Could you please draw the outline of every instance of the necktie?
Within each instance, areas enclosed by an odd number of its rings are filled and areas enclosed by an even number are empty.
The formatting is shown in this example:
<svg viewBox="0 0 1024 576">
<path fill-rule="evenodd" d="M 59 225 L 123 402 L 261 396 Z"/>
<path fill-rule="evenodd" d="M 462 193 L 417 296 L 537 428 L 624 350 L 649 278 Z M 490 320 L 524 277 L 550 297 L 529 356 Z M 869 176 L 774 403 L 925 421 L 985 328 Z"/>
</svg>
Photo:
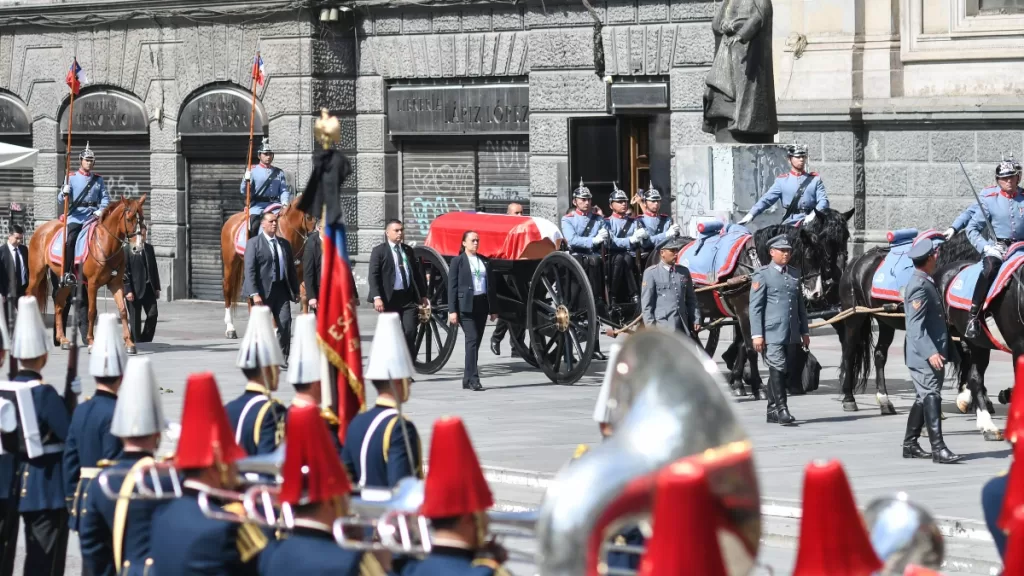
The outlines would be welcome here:
<svg viewBox="0 0 1024 576">
<path fill-rule="evenodd" d="M 403 256 L 398 245 L 394 245 L 393 248 L 397 258 L 398 266 L 400 273 L 402 281 L 402 289 L 404 290 L 408 288 L 408 279 L 406 269 L 405 269 Z"/>
<path fill-rule="evenodd" d="M 23 267 L 21 259 L 20 251 L 16 248 L 14 249 L 15 271 L 15 275 L 19 283 L 23 282 L 22 281 L 23 271 Z"/>
<path fill-rule="evenodd" d="M 279 281 L 281 278 L 281 274 L 279 256 L 278 252 L 276 239 L 271 239 L 270 242 L 272 249 L 274 257 L 273 261 L 274 281 Z"/>
</svg>

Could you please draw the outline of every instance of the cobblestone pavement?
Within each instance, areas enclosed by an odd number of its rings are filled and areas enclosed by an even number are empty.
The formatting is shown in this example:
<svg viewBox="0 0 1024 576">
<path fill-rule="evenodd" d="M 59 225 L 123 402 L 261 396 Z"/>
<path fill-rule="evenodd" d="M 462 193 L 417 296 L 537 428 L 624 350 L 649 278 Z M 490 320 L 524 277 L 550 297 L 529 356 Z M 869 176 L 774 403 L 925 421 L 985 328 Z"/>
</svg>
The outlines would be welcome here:
<svg viewBox="0 0 1024 576">
<path fill-rule="evenodd" d="M 938 516 L 981 520 L 980 487 L 985 481 L 1008 467 L 1010 450 L 1004 442 L 985 442 L 976 428 L 975 416 L 958 414 L 951 391 L 944 391 L 945 435 L 950 448 L 967 456 L 962 464 L 947 466 L 901 459 L 900 445 L 913 392 L 903 360 L 902 337 L 892 347 L 888 369 L 890 395 L 900 415 L 881 416 L 874 401 L 873 384 L 858 400 L 862 411 L 844 414 L 838 397 L 836 380 L 840 354 L 838 339 L 829 330 L 813 337 L 812 348 L 823 366 L 821 389 L 814 394 L 791 399 L 790 406 L 801 425 L 789 429 L 764 423 L 764 402 L 742 401 L 734 403 L 736 413 L 753 440 L 762 494 L 766 502 L 799 506 L 804 465 L 815 459 L 839 458 L 844 464 L 860 506 L 877 497 L 903 491 Z M 481 375 L 486 391 L 478 393 L 461 390 L 462 338 L 445 370 L 417 379 L 406 410 L 429 446 L 432 421 L 443 415 L 458 414 L 465 420 L 483 465 L 551 476 L 569 459 L 577 444 L 599 442 L 597 428 L 590 417 L 606 363 L 593 363 L 591 373 L 574 386 L 552 385 L 540 372 L 509 356 L 506 341 L 502 357 L 495 357 L 485 348 L 481 354 Z M 156 343 L 138 345 L 140 354 L 153 356 L 160 385 L 169 391 L 164 395 L 166 415 L 173 420 L 179 419 L 187 373 L 205 370 L 215 373 L 225 401 L 240 393 L 245 382 L 234 364 L 238 341 L 224 339 L 223 306 L 206 302 L 161 303 Z M 766 536 L 762 560 L 775 568 L 775 574 L 788 574 L 794 560 L 792 527 Z M 993 547 L 974 521 L 966 524 L 974 527 L 969 548 L 980 563 L 959 572 L 986 574 L 996 558 Z M 990 393 L 1012 384 L 1012 366 L 1007 354 L 994 354 L 988 377 Z M 498 500 L 535 507 L 544 491 L 494 484 Z M 364 303 L 359 312 L 364 353 L 368 353 L 376 316 Z M 62 382 L 67 353 L 56 349 L 44 374 L 53 382 Z M 78 542 L 73 535 L 69 547 L 69 574 L 79 573 Z M 95 385 L 87 374 L 87 352 L 80 359 L 85 394 L 91 394 Z M 240 336 L 245 329 L 245 308 L 235 313 Z M 1005 421 L 1005 406 L 997 406 L 996 425 Z M 112 301 L 100 300 L 101 311 L 114 311 Z M 285 384 L 278 397 L 287 402 L 292 395 Z M 173 443 L 167 441 L 161 450 L 173 451 Z"/>
</svg>

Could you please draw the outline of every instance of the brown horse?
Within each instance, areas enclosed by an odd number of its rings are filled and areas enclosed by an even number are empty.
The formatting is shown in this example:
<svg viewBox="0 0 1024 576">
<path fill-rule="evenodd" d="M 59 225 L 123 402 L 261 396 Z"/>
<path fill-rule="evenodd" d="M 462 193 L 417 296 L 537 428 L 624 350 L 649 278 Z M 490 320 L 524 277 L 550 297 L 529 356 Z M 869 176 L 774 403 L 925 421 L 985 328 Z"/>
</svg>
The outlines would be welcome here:
<svg viewBox="0 0 1024 576">
<path fill-rule="evenodd" d="M 226 338 L 233 339 L 238 337 L 233 322 L 234 303 L 238 300 L 243 283 L 244 257 L 235 252 L 235 239 L 241 225 L 248 225 L 244 211 L 230 216 L 222 228 L 221 243 L 223 270 L 223 289 L 225 309 Z M 316 219 L 304 213 L 296 207 L 302 195 L 297 195 L 288 206 L 280 210 L 278 235 L 288 241 L 292 248 L 293 254 L 296 259 L 297 277 L 302 283 L 302 272 L 301 257 L 308 234 L 315 229 Z M 304 304 L 305 298 L 304 293 L 299 296 Z M 304 291 L 304 286 L 300 286 L 300 290 Z"/>
<path fill-rule="evenodd" d="M 93 332 L 97 313 L 96 300 L 99 289 L 105 285 L 112 293 L 121 317 L 123 335 L 128 353 L 135 354 L 136 348 L 130 332 L 124 296 L 123 279 L 126 261 L 123 248 L 131 238 L 137 235 L 144 217 L 143 204 L 146 198 L 145 194 L 136 200 L 124 197 L 109 203 L 89 242 L 89 253 L 81 267 L 82 279 L 86 283 L 88 298 L 88 324 L 86 340 L 91 347 L 93 340 Z M 59 264 L 51 264 L 49 256 L 49 247 L 54 235 L 64 227 L 60 219 L 50 221 L 36 229 L 30 241 L 29 256 L 30 275 L 27 293 L 36 297 L 42 312 L 45 312 L 50 275 L 57 279 L 63 274 Z M 72 286 L 59 286 L 54 293 L 54 313 L 56 337 L 65 349 L 69 344 L 64 332 L 64 312 Z"/>
</svg>

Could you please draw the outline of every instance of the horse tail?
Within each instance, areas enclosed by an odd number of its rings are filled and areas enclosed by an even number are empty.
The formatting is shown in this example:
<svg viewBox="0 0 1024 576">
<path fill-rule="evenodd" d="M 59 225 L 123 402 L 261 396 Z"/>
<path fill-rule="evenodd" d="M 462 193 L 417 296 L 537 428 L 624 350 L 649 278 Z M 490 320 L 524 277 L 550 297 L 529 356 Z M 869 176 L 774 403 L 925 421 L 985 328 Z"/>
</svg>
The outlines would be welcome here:
<svg viewBox="0 0 1024 576">
<path fill-rule="evenodd" d="M 844 350 L 844 354 L 848 359 L 849 377 L 853 379 L 853 393 L 861 394 L 865 392 L 870 372 L 874 346 L 873 335 L 871 327 L 871 319 L 867 318 L 860 323 L 860 327 L 851 335 L 848 330 L 846 337 L 846 344 L 849 348 L 848 355 Z M 847 362 L 842 362 L 840 369 L 840 382 L 844 382 L 844 367 L 847 367 Z M 843 323 L 851 322 L 847 320 Z"/>
</svg>

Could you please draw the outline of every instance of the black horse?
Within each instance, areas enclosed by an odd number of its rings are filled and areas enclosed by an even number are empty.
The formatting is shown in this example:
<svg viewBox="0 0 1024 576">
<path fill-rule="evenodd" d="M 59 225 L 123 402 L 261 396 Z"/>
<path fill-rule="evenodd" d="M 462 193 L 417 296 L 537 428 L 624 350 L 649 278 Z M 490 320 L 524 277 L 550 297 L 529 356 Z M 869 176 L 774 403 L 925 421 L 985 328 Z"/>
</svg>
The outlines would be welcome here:
<svg viewBox="0 0 1024 576">
<path fill-rule="evenodd" d="M 800 269 L 805 280 L 811 283 L 810 289 L 805 285 L 805 298 L 809 313 L 819 312 L 835 308 L 839 305 L 838 289 L 841 276 L 848 260 L 848 247 L 850 236 L 848 224 L 854 213 L 853 209 L 846 212 L 830 209 L 817 213 L 813 221 L 798 228 L 781 224 L 764 227 L 755 232 L 753 241 L 756 251 L 757 265 L 753 265 L 751 260 L 744 263 L 749 271 L 771 261 L 767 241 L 779 234 L 786 233 L 795 248 L 791 262 Z M 734 330 L 732 345 L 722 354 L 729 372 L 728 379 L 735 396 L 744 396 L 743 381 L 756 390 L 761 382 L 756 367 L 756 355 L 749 341 L 749 332 L 743 332 L 743 326 L 749 327 L 749 315 L 744 315 L 740 320 L 741 330 Z M 744 310 L 749 306 L 749 285 L 726 299 L 731 303 L 737 298 L 745 299 Z M 809 251 L 804 250 L 804 244 L 814 247 Z M 744 358 L 747 362 L 736 363 L 737 358 Z"/>
<path fill-rule="evenodd" d="M 873 356 L 875 368 L 876 396 L 882 415 L 893 415 L 897 412 L 888 397 L 884 370 L 896 330 L 905 330 L 905 318 L 894 316 L 875 316 L 878 332 L 877 342 L 872 343 L 871 315 L 855 314 L 841 322 L 843 350 L 840 378 L 844 411 L 859 410 L 853 394 L 864 392 Z M 978 426 L 988 440 L 1002 439 L 999 430 L 991 421 L 992 405 L 982 382 L 993 344 L 983 339 L 975 342 L 962 342 L 956 346 L 952 376 L 958 380 L 958 390 L 962 391 L 956 402 L 960 410 L 965 413 L 972 407 L 978 407 Z M 853 261 L 842 278 L 840 290 L 843 309 L 859 306 L 875 308 L 887 305 L 895 312 L 902 310 L 902 304 L 873 298 L 870 294 L 872 278 L 881 262 L 890 250 L 888 246 L 872 248 Z M 934 278 L 941 294 L 945 295 L 952 280 L 961 269 L 979 260 L 980 256 L 964 235 L 960 233 L 941 245 Z M 1009 322 L 1009 311 L 1000 307 L 1016 306 L 1019 287 L 1015 285 L 1007 290 L 993 305 L 996 318 Z M 965 327 L 967 312 L 948 308 L 951 335 L 959 337 Z M 1007 325 L 1007 329 L 1021 337 L 1018 354 L 1024 352 L 1024 322 L 1018 321 L 1017 327 Z"/>
</svg>

